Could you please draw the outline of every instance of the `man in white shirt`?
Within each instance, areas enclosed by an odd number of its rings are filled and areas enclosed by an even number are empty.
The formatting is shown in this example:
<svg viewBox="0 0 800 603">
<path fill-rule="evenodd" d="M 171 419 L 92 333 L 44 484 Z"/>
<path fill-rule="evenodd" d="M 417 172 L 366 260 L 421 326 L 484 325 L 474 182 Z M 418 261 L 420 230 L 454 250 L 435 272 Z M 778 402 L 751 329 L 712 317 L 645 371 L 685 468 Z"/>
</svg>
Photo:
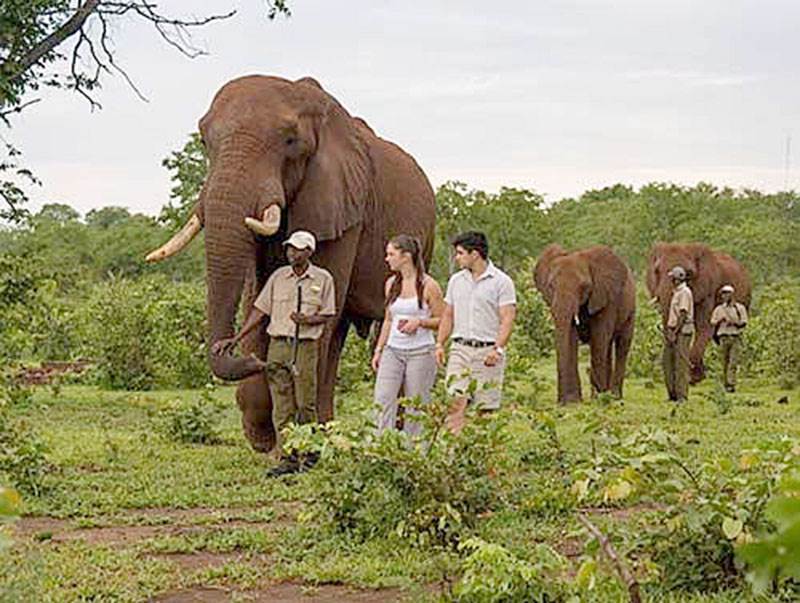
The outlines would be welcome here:
<svg viewBox="0 0 800 603">
<path fill-rule="evenodd" d="M 516 313 L 516 298 L 514 284 L 510 277 L 492 264 L 488 257 L 488 241 L 482 232 L 470 231 L 457 236 L 453 241 L 455 261 L 461 270 L 450 278 L 445 297 L 446 307 L 440 322 L 436 347 L 436 359 L 440 367 L 445 365 L 445 344 L 452 334 L 452 344 L 446 370 L 450 393 L 455 397 L 448 418 L 448 427 L 454 433 L 459 433 L 463 427 L 468 403 L 474 402 L 481 411 L 493 411 L 500 407 L 501 396 L 505 365 L 505 348 L 511 334 Z M 472 381 L 477 385 L 473 392 Z"/>
</svg>

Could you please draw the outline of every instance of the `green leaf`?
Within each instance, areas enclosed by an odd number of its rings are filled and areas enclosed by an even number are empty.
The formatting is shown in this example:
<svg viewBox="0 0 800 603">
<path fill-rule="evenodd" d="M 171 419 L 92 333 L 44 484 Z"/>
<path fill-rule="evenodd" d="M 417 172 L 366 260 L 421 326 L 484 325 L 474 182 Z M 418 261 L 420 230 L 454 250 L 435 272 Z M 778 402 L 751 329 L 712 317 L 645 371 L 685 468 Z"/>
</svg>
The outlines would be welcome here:
<svg viewBox="0 0 800 603">
<path fill-rule="evenodd" d="M 743 526 L 742 521 L 728 517 L 726 517 L 723 522 L 722 527 L 723 532 L 729 540 L 734 540 L 742 532 Z"/>
</svg>

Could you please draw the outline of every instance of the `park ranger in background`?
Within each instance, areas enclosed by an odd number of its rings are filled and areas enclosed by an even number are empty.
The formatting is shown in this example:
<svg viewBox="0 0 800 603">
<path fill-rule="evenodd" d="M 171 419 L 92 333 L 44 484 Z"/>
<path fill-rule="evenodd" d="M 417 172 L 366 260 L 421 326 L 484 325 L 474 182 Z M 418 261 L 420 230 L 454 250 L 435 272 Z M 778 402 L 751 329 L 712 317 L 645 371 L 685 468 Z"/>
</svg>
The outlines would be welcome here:
<svg viewBox="0 0 800 603">
<path fill-rule="evenodd" d="M 742 304 L 733 300 L 734 289 L 732 285 L 726 284 L 720 290 L 721 303 L 714 308 L 710 321 L 714 331 L 714 340 L 719 343 L 723 361 L 723 382 L 725 389 L 729 392 L 734 392 L 736 385 L 736 375 L 740 349 L 740 336 L 747 324 L 748 318 L 746 307 Z"/>
<path fill-rule="evenodd" d="M 690 365 L 689 352 L 695 330 L 694 319 L 694 303 L 692 291 L 686 283 L 687 274 L 684 268 L 680 266 L 675 266 L 669 272 L 674 287 L 664 332 L 665 343 L 662 360 L 665 381 L 670 401 L 685 402 L 688 396 Z"/>
</svg>

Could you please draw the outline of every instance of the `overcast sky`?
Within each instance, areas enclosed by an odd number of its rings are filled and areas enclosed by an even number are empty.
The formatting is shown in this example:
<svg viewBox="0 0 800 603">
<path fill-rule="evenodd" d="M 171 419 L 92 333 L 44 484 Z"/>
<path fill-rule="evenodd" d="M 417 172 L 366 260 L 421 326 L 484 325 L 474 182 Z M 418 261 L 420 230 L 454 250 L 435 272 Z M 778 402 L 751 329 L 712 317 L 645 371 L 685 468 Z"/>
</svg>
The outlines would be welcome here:
<svg viewBox="0 0 800 603">
<path fill-rule="evenodd" d="M 52 93 L 17 120 L 12 135 L 44 185 L 33 193 L 34 207 L 50 201 L 67 202 L 83 212 L 106 205 L 120 205 L 153 214 L 168 200 L 170 183 L 160 160 L 182 145 L 220 86 L 235 76 L 258 73 L 289 77 L 313 76 L 353 114 L 364 117 L 379 134 L 400 144 L 416 158 L 435 186 L 456 179 L 476 188 L 495 190 L 504 185 L 536 189 L 550 201 L 619 182 L 637 185 L 654 180 L 693 184 L 699 181 L 771 191 L 800 185 L 800 4 L 795 0 L 537 0 L 496 2 L 291 0 L 292 18 L 267 21 L 262 0 L 162 0 L 160 4 L 173 14 L 191 15 L 203 10 L 239 9 L 235 18 L 200 29 L 194 38 L 210 55 L 190 61 L 162 42 L 151 28 L 132 20 L 119 25 L 115 38 L 119 59 L 150 101 L 140 102 L 119 77 L 108 80 L 98 95 L 104 109 L 93 112 L 78 96 Z M 795 134 L 789 171 L 785 169 L 787 136 Z"/>
</svg>

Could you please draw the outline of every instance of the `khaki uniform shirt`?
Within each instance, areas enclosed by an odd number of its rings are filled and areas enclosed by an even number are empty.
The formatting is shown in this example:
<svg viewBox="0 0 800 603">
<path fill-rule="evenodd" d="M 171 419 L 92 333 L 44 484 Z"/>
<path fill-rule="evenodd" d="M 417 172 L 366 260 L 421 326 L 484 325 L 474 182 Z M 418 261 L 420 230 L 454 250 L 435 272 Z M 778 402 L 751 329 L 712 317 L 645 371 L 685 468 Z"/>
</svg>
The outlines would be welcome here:
<svg viewBox="0 0 800 603">
<path fill-rule="evenodd" d="M 693 334 L 695 330 L 694 321 L 694 307 L 693 296 L 691 290 L 686 283 L 681 283 L 675 290 L 672 296 L 668 314 L 667 327 L 673 328 L 677 326 L 679 321 L 681 311 L 685 310 L 687 315 L 685 321 L 681 330 L 681 334 Z"/>
<path fill-rule="evenodd" d="M 511 278 L 506 274 L 489 262 L 485 271 L 475 280 L 469 270 L 464 269 L 454 274 L 449 281 L 444 301 L 453 307 L 454 323 L 452 337 L 495 343 L 500 327 L 499 307 L 516 303 L 515 287 Z"/>
<path fill-rule="evenodd" d="M 266 332 L 272 337 L 294 337 L 296 325 L 290 315 L 297 310 L 298 283 L 301 290 L 301 312 L 306 315 L 319 314 L 325 316 L 332 316 L 336 314 L 335 301 L 335 289 L 332 275 L 325 269 L 310 264 L 304 274 L 298 277 L 289 265 L 274 270 L 254 303 L 255 307 L 271 317 Z M 300 325 L 299 336 L 302 339 L 318 339 L 323 333 L 324 325 Z"/>
<path fill-rule="evenodd" d="M 719 335 L 739 335 L 747 323 L 748 319 L 747 311 L 744 305 L 737 302 L 731 302 L 730 304 L 722 303 L 714 308 L 711 318 L 711 325 L 715 327 L 719 326 L 715 332 Z"/>
</svg>

